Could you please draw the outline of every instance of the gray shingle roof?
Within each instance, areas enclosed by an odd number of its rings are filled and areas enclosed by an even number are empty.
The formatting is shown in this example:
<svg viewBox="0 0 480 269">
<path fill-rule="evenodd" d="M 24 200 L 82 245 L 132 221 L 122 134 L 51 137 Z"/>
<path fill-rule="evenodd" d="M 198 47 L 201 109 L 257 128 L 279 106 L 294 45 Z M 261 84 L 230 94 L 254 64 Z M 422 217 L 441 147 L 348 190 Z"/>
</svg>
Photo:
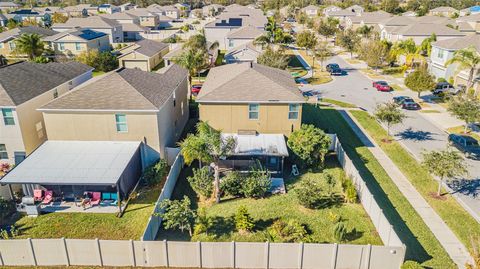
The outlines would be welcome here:
<svg viewBox="0 0 480 269">
<path fill-rule="evenodd" d="M 248 25 L 249 26 L 244 26 L 237 29 L 233 30 L 227 34 L 226 38 L 237 39 L 254 39 L 263 35 L 264 33 L 265 32 L 261 31 L 255 27 Z"/>
<path fill-rule="evenodd" d="M 305 101 L 290 73 L 286 71 L 257 64 L 253 63 L 241 63 L 237 64 L 229 64 L 211 69 L 196 100 L 200 103 L 205 102 L 235 103 L 250 102 L 257 102 L 266 103 L 264 102 L 284 103 L 303 102 Z"/>
<path fill-rule="evenodd" d="M 432 23 L 420 23 L 416 24 L 406 26 L 399 27 L 391 32 L 395 33 L 400 34 L 407 36 L 429 36 L 434 33 L 438 36 L 463 36 L 466 34 L 459 32 L 459 31 L 446 26 Z"/>
<path fill-rule="evenodd" d="M 19 36 L 22 34 L 27 33 L 32 34 L 30 33 L 35 33 L 43 37 L 48 36 L 50 36 L 58 33 L 58 32 L 48 29 L 36 26 L 26 26 L 28 27 L 24 27 L 16 28 L 0 33 L 0 42 L 3 41 Z"/>
<path fill-rule="evenodd" d="M 81 18 L 71 18 L 65 23 L 57 23 L 52 26 L 52 28 L 72 28 L 76 27 L 89 28 L 113 29 L 112 28 L 120 25 L 119 23 L 114 20 L 109 19 L 107 18 L 96 16 L 91 16 L 93 17 Z"/>
<path fill-rule="evenodd" d="M 43 106 L 41 109 L 50 110 L 114 110 L 122 111 L 129 110 L 158 110 L 172 94 L 175 89 L 183 80 L 187 78 L 188 71 L 177 65 L 172 65 L 163 73 L 155 73 L 142 71 L 138 69 L 120 69 L 95 78 L 88 82 L 83 84 L 57 99 Z"/>
<path fill-rule="evenodd" d="M 433 43 L 432 45 L 438 47 L 449 50 L 458 50 L 466 48 L 472 46 L 474 46 L 479 54 L 480 52 L 480 35 L 467 35 L 467 36 L 456 38 L 452 38 L 438 41 Z"/>
<path fill-rule="evenodd" d="M 135 51 L 139 53 L 149 57 L 153 56 L 169 46 L 168 44 L 152 40 L 145 39 L 137 42 L 135 43 L 140 47 L 135 50 Z"/>
<path fill-rule="evenodd" d="M 11 106 L 19 105 L 79 76 L 93 69 L 89 66 L 76 62 L 39 64 L 30 62 L 21 62 L 0 68 L 0 105 Z"/>
</svg>

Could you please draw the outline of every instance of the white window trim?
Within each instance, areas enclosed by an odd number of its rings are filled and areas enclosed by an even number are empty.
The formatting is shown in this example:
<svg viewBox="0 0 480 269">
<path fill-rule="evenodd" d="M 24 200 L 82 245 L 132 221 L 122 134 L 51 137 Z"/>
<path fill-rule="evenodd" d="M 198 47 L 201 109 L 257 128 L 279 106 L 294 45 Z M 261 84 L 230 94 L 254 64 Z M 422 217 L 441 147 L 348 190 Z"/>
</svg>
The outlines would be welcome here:
<svg viewBox="0 0 480 269">
<path fill-rule="evenodd" d="M 256 103 L 251 103 L 253 104 L 248 104 L 248 116 L 249 120 L 259 120 L 260 118 L 260 104 Z M 250 113 L 257 113 L 257 117 L 256 118 L 252 118 L 250 117 Z M 255 105 L 257 106 L 257 110 L 251 110 L 251 105 Z"/>
<path fill-rule="evenodd" d="M 299 116 L 300 109 L 300 105 L 298 104 L 289 104 L 288 107 L 289 107 L 288 114 L 288 120 L 298 120 L 300 115 Z M 296 118 L 290 118 L 290 113 L 296 113 Z M 296 112 L 295 110 L 291 110 L 291 107 L 293 106 L 297 107 L 297 108 Z"/>
<path fill-rule="evenodd" d="M 117 133 L 127 133 L 128 131 L 128 126 L 126 114 L 118 113 L 117 112 L 114 116 L 115 118 L 115 125 Z M 117 119 L 117 115 L 121 115 L 125 116 L 125 121 L 123 122 L 118 122 Z M 120 131 L 118 128 L 119 123 L 120 124 L 124 124 L 126 128 L 126 130 L 124 131 Z"/>
</svg>

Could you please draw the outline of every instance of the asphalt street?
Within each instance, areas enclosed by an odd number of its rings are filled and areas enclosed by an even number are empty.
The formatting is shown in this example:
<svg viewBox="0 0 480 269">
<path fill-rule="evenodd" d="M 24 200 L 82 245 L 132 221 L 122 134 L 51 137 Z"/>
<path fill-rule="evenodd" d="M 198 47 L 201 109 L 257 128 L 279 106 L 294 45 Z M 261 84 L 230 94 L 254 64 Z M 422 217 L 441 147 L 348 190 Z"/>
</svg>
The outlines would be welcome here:
<svg viewBox="0 0 480 269">
<path fill-rule="evenodd" d="M 337 63 L 349 73 L 347 75 L 334 77 L 333 81 L 326 84 L 318 85 L 306 85 L 303 89 L 314 90 L 319 92 L 322 97 L 338 100 L 354 104 L 370 112 L 373 112 L 377 104 L 392 100 L 393 96 L 404 95 L 402 92 L 378 92 L 372 85 L 372 80 L 354 68 L 338 56 L 335 56 L 325 63 Z M 403 123 L 392 127 L 391 131 L 399 142 L 403 143 L 406 147 L 417 159 L 421 159 L 422 153 L 427 150 L 437 150 L 447 148 L 447 133 L 423 116 L 422 113 L 415 111 L 405 111 L 407 118 Z M 454 184 L 450 184 L 450 187 L 455 190 L 459 198 L 477 214 L 477 218 L 480 222 L 480 161 L 467 160 L 469 173 L 467 180 Z"/>
</svg>

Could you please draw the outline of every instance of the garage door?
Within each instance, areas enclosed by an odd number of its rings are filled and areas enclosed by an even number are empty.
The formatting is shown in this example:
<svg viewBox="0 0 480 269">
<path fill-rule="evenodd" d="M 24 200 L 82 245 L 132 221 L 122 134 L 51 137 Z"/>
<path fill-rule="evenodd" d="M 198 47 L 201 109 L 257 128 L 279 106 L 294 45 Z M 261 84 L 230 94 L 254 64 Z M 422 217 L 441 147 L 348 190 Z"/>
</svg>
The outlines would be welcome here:
<svg viewBox="0 0 480 269">
<path fill-rule="evenodd" d="M 134 68 L 138 68 L 144 71 L 150 71 L 147 67 L 147 62 L 145 61 L 133 61 L 127 60 L 129 61 L 123 61 L 123 65 L 125 68 L 129 68 L 133 69 Z"/>
</svg>

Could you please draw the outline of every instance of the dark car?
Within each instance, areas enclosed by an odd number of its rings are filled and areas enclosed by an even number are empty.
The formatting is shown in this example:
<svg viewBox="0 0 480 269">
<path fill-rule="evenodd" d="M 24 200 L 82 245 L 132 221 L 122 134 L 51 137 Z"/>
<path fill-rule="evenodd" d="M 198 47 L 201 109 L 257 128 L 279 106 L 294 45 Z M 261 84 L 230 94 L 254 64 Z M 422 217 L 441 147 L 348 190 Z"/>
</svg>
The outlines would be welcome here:
<svg viewBox="0 0 480 269">
<path fill-rule="evenodd" d="M 464 135 L 452 134 L 451 133 L 448 137 L 449 144 L 453 146 L 463 153 L 464 153 L 467 158 L 476 159 L 476 160 L 480 159 L 480 146 L 477 140 L 472 137 Z"/>
<path fill-rule="evenodd" d="M 401 106 L 403 109 L 410 110 L 417 110 L 421 109 L 421 106 L 412 99 L 410 98 L 411 99 L 406 99 L 402 102 Z"/>
<path fill-rule="evenodd" d="M 409 100 L 413 101 L 413 99 L 411 97 L 407 96 L 395 96 L 397 97 L 393 97 L 393 102 L 398 105 L 400 105 L 404 102 L 403 101 L 411 99 Z"/>
<path fill-rule="evenodd" d="M 309 90 L 311 91 L 306 91 L 302 92 L 302 95 L 305 97 L 310 97 L 318 95 L 318 92 L 317 91 Z"/>
<path fill-rule="evenodd" d="M 438 82 L 435 87 L 432 91 L 432 93 L 436 95 L 447 94 L 452 94 L 454 95 L 460 92 L 460 90 L 456 89 L 454 86 L 447 82 Z"/>
<path fill-rule="evenodd" d="M 372 83 L 372 86 L 378 90 L 376 91 L 382 91 L 387 92 L 391 91 L 391 88 L 386 81 L 376 81 Z"/>
<path fill-rule="evenodd" d="M 327 64 L 326 68 L 327 72 L 330 72 L 331 74 L 331 70 L 336 69 L 340 69 L 340 66 L 339 65 L 335 63 L 330 63 L 332 64 Z"/>
<path fill-rule="evenodd" d="M 338 76 L 340 76 L 344 74 L 344 71 L 342 69 L 338 68 L 334 68 L 329 71 L 331 75 Z"/>
</svg>

